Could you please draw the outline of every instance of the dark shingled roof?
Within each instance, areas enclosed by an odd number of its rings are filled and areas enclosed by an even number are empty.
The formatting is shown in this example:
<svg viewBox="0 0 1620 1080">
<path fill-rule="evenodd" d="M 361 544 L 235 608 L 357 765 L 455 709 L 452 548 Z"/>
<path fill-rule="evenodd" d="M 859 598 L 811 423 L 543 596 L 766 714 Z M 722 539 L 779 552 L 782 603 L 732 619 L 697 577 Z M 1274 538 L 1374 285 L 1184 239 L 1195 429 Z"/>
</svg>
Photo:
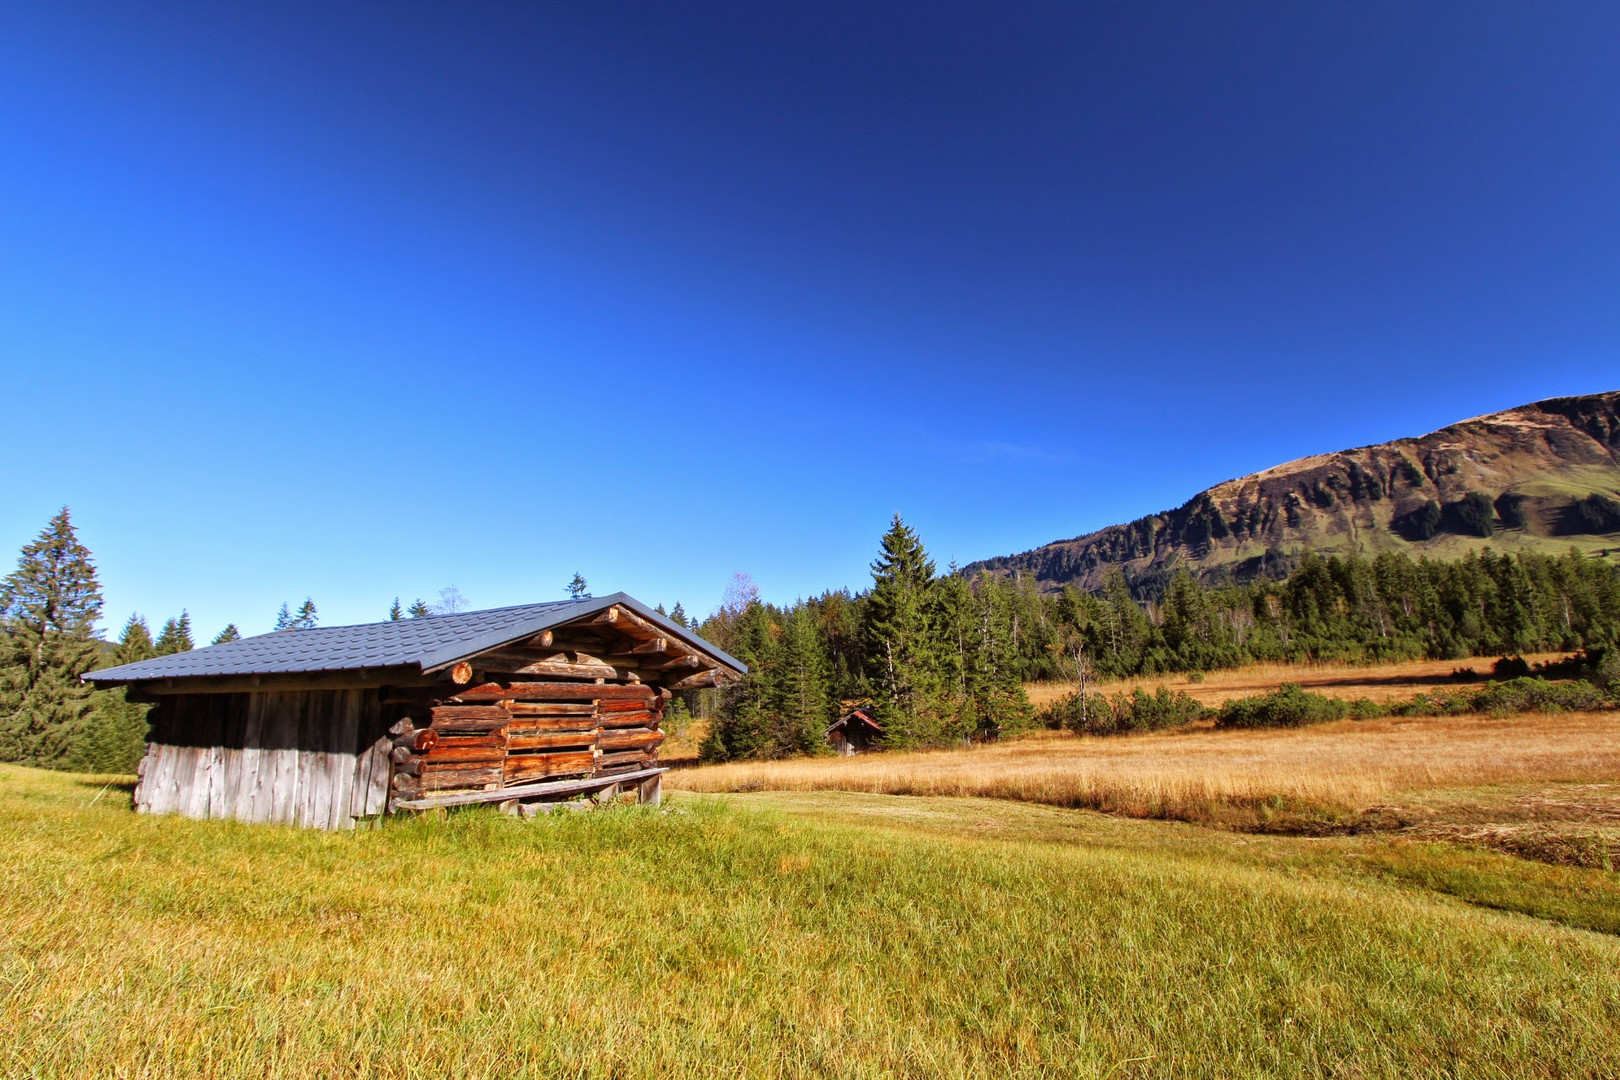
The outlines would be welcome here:
<svg viewBox="0 0 1620 1080">
<path fill-rule="evenodd" d="M 423 671 L 439 668 L 621 603 L 674 636 L 741 673 L 746 667 L 692 632 L 653 612 L 622 592 L 602 597 L 549 602 L 478 611 L 358 625 L 282 631 L 91 672 L 83 678 L 100 683 L 119 683 L 161 678 L 282 674 L 418 665 Z"/>
</svg>

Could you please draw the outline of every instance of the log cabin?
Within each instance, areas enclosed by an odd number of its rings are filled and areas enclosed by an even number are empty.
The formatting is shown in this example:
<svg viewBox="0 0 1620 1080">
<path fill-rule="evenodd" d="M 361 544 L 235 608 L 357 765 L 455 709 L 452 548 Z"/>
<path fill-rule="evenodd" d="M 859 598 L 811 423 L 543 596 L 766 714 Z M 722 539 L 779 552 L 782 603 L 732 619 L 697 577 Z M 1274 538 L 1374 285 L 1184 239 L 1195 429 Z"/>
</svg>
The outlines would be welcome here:
<svg viewBox="0 0 1620 1080">
<path fill-rule="evenodd" d="M 850 756 L 879 748 L 883 728 L 865 708 L 854 708 L 824 730 L 824 734 L 838 755 Z"/>
<path fill-rule="evenodd" d="M 744 675 L 746 667 L 695 634 L 621 593 L 606 596 L 358 625 L 282 631 L 91 672 L 85 678 L 99 687 L 125 686 L 131 699 L 154 705 L 133 801 L 140 812 L 344 829 L 391 813 L 479 803 L 517 804 L 634 792 L 640 801 L 658 802 L 662 772 L 658 763 L 663 705 L 671 692 L 719 685 Z"/>
</svg>

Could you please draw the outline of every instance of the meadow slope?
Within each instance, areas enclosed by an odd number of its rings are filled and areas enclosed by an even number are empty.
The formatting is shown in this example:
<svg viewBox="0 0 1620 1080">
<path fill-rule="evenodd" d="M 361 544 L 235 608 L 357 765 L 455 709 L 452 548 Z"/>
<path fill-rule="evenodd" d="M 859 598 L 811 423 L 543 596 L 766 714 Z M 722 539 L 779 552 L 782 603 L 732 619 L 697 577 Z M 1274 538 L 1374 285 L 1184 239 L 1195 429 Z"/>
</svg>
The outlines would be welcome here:
<svg viewBox="0 0 1620 1080">
<path fill-rule="evenodd" d="M 0 1073 L 44 1077 L 877 1077 L 1610 1076 L 1620 1055 L 1620 939 L 1590 930 L 1620 910 L 1607 872 L 1540 866 L 1485 852 L 1457 864 L 1448 845 L 1256 836 L 1005 802 L 829 793 L 674 799 L 664 811 L 634 807 L 527 822 L 478 811 L 347 834 L 138 816 L 106 781 L 0 766 L 0 874 Z M 1536 918 L 1497 910 L 1531 894 L 1561 903 Z"/>
</svg>

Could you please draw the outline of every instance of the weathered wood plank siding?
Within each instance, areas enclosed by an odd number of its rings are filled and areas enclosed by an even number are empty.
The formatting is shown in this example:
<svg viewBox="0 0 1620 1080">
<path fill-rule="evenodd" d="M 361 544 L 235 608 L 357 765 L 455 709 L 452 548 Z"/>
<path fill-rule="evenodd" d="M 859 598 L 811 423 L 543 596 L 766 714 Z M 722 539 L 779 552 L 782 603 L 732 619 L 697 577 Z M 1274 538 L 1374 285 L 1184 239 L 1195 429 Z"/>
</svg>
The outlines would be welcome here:
<svg viewBox="0 0 1620 1080">
<path fill-rule="evenodd" d="M 381 814 L 386 807 L 390 741 L 385 732 L 378 689 L 347 689 L 339 690 L 176 695 L 165 697 L 154 711 L 152 736 L 135 793 L 136 809 L 149 813 L 174 813 L 193 818 L 228 818 L 329 828 L 351 828 L 356 819 Z"/>
</svg>

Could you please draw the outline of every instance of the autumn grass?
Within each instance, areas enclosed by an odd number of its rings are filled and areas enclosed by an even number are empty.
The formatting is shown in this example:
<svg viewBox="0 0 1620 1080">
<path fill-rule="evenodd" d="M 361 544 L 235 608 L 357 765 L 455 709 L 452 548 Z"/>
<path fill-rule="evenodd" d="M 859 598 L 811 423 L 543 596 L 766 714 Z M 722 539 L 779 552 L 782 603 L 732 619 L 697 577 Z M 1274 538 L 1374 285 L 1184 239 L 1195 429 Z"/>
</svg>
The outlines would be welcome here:
<svg viewBox="0 0 1620 1080">
<path fill-rule="evenodd" d="M 1620 717 L 1612 713 L 1573 713 L 1493 719 L 1475 716 L 1344 721 L 1295 729 L 1175 731 L 1125 737 L 1091 737 L 1052 733 L 962 750 L 726 764 L 672 772 L 665 784 L 692 791 L 839 790 L 912 795 L 984 796 L 1099 810 L 1127 815 L 1249 827 L 1353 824 L 1363 810 L 1416 791 L 1497 784 L 1544 784 L 1612 781 L 1620 775 Z"/>
<path fill-rule="evenodd" d="M 1097 692 L 1110 694 L 1130 691 L 1139 686 L 1151 692 L 1160 687 L 1186 693 L 1207 706 L 1218 706 L 1229 699 L 1266 693 L 1285 683 L 1294 683 L 1311 692 L 1347 699 L 1363 698 L 1382 703 L 1407 699 L 1418 693 L 1455 685 L 1450 674 L 1457 669 L 1470 669 L 1482 675 L 1490 673 L 1493 659 L 1414 661 L 1375 665 L 1327 664 L 1252 664 L 1239 668 L 1198 674 L 1178 673 L 1094 682 Z M 1075 691 L 1074 683 L 1057 681 L 1024 684 L 1031 703 L 1039 709 Z M 1565 659 L 1566 653 L 1527 654 L 1526 661 L 1536 663 Z"/>
<path fill-rule="evenodd" d="M 820 793 L 734 797 L 728 805 L 680 796 L 669 813 L 633 807 L 526 822 L 478 811 L 347 834 L 138 816 L 97 781 L 0 766 L 0 927 L 0 1074 L 19 1077 L 990 1077 L 1609 1077 L 1620 1054 L 1620 940 L 1582 929 L 1579 911 L 1557 921 L 1498 910 L 1409 878 L 1401 847 L 1381 840 L 1257 837 L 1005 802 Z M 1488 865 L 1470 872 L 1490 883 L 1502 875 Z"/>
</svg>

